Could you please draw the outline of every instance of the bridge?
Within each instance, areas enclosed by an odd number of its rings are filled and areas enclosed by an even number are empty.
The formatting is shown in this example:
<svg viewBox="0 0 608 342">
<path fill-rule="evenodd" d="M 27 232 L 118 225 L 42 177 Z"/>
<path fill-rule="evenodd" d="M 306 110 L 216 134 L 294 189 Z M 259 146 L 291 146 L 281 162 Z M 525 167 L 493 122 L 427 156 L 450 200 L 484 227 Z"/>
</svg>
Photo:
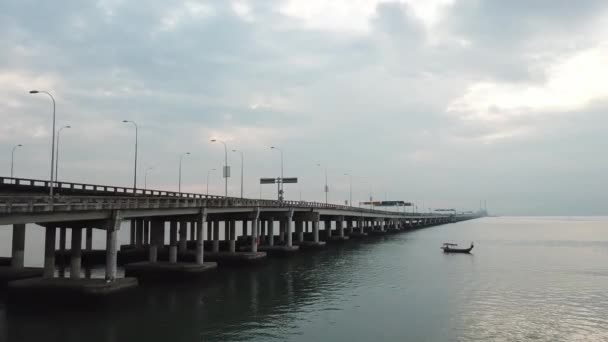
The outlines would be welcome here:
<svg viewBox="0 0 608 342">
<path fill-rule="evenodd" d="M 0 283 L 16 294 L 47 293 L 51 296 L 58 291 L 68 290 L 80 295 L 95 296 L 114 293 L 137 286 L 138 282 L 164 278 L 200 278 L 208 271 L 220 266 L 248 266 L 263 262 L 266 257 L 287 256 L 303 251 L 326 248 L 330 244 L 344 243 L 351 239 L 361 239 L 476 218 L 476 214 L 432 213 L 406 213 L 313 202 L 250 199 L 78 183 L 54 182 L 55 195 L 49 196 L 51 181 L 0 177 L 0 225 L 13 225 L 12 257 L 0 259 Z M 35 224 L 45 228 L 44 268 L 24 268 L 26 224 Z M 92 279 L 89 272 L 82 272 L 83 265 L 105 265 L 104 279 Z M 105 234 L 105 250 L 92 250 L 93 230 Z M 117 233 L 121 229 L 128 229 L 130 243 L 119 246 Z M 71 249 L 66 248 L 66 231 L 71 231 Z M 118 264 L 124 265 L 125 277 L 118 277 Z M 69 277 L 66 277 L 66 267 L 69 263 Z M 86 237 L 83 250 L 83 232 Z"/>
</svg>

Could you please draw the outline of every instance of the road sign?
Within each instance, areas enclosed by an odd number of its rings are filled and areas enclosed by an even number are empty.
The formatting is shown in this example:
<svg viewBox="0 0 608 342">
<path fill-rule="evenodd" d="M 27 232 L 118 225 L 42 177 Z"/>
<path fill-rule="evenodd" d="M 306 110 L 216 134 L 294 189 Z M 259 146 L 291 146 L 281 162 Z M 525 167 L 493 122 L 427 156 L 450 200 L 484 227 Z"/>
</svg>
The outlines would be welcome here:
<svg viewBox="0 0 608 342">
<path fill-rule="evenodd" d="M 297 183 L 297 177 L 294 177 L 290 178 L 283 178 L 282 182 L 285 183 Z"/>
<path fill-rule="evenodd" d="M 276 178 L 261 178 L 260 180 L 260 184 L 274 184 L 276 182 Z"/>
</svg>

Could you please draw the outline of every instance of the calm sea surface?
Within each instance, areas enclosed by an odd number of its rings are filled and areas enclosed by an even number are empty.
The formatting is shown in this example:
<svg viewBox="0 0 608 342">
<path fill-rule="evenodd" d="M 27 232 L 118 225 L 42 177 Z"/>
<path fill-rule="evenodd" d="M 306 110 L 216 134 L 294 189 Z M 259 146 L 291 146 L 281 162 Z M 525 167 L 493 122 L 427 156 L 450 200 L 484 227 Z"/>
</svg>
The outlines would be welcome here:
<svg viewBox="0 0 608 342">
<path fill-rule="evenodd" d="M 608 341 L 608 218 L 488 218 L 437 227 L 337 246 L 319 252 L 303 253 L 293 259 L 271 259 L 258 269 L 220 270 L 205 283 L 167 285 L 138 288 L 120 301 L 121 309 L 96 311 L 94 307 L 79 313 L 29 314 L 7 312 L 0 298 L 0 341 L 286 341 Z M 444 241 L 454 241 L 466 245 L 474 240 L 476 246 L 472 255 L 444 255 L 439 248 Z M 28 232 L 28 249 L 42 235 Z M 11 254 L 2 241 L 0 255 Z"/>
</svg>

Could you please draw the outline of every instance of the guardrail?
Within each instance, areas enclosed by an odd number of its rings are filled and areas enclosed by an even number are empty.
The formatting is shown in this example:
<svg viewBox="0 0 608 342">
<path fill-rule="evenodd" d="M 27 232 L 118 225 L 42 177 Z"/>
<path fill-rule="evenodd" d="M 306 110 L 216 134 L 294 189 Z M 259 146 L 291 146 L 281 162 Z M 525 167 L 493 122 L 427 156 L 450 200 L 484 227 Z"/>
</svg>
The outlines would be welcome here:
<svg viewBox="0 0 608 342">
<path fill-rule="evenodd" d="M 300 201 L 283 201 L 263 199 L 252 199 L 167 191 L 129 188 L 113 186 L 62 182 L 54 182 L 55 188 L 59 190 L 52 198 L 48 196 L 20 194 L 2 195 L 1 190 L 48 190 L 51 182 L 43 180 L 3 177 L 0 178 L 0 214 L 45 212 L 58 211 L 86 210 L 131 209 L 208 207 L 224 207 L 228 208 L 239 207 L 281 207 L 342 210 L 360 213 L 397 215 L 405 217 L 444 217 L 455 216 L 451 214 L 404 213 L 324 203 Z M 91 193 L 91 195 L 67 195 L 60 190 L 66 190 L 84 193 Z"/>
</svg>

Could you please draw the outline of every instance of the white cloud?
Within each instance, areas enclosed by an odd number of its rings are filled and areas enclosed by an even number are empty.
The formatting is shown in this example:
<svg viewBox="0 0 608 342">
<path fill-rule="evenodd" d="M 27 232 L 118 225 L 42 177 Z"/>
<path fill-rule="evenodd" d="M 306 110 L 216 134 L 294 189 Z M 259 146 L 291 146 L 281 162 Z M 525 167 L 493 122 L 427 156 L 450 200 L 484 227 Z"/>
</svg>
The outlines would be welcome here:
<svg viewBox="0 0 608 342">
<path fill-rule="evenodd" d="M 557 113 L 578 110 L 588 105 L 593 101 L 608 96 L 608 45 L 602 45 L 597 47 L 585 50 L 563 59 L 546 67 L 546 80 L 541 84 L 529 82 L 510 83 L 485 81 L 476 83 L 470 86 L 462 96 L 456 99 L 449 104 L 447 111 L 456 114 L 463 119 L 489 121 L 503 121 L 514 117 L 544 113 Z"/>
<path fill-rule="evenodd" d="M 403 3 L 410 7 L 414 16 L 417 18 L 428 28 L 432 27 L 440 21 L 443 9 L 451 4 L 456 0 L 334 0 L 330 1 L 322 0 L 289 0 L 279 9 L 280 13 L 301 20 L 307 28 L 354 33 L 368 33 L 370 28 L 369 21 L 375 15 L 377 6 L 382 3 L 395 2 Z"/>
</svg>

